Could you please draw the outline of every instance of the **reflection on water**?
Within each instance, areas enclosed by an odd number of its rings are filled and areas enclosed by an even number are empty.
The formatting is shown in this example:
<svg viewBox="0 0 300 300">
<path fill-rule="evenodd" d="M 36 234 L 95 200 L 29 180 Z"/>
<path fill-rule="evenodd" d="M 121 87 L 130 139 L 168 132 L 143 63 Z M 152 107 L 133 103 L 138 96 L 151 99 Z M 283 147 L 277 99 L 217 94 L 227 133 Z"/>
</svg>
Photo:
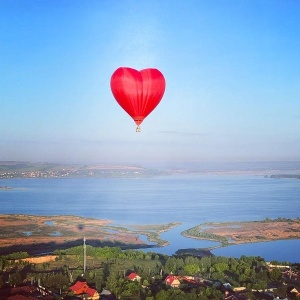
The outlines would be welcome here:
<svg viewBox="0 0 300 300">
<path fill-rule="evenodd" d="M 54 221 L 45 221 L 44 223 L 45 225 L 54 226 L 55 225 Z"/>
<path fill-rule="evenodd" d="M 62 233 L 58 231 L 55 231 L 49 234 L 51 236 L 62 236 Z"/>
</svg>

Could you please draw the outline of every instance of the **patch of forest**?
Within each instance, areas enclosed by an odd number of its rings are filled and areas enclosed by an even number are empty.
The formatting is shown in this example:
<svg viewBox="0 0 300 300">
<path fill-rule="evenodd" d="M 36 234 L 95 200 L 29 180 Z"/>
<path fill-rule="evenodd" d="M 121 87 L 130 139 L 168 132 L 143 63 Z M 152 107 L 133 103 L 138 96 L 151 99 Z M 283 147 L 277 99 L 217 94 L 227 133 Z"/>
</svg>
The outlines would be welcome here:
<svg viewBox="0 0 300 300">
<path fill-rule="evenodd" d="M 171 256 L 131 249 L 123 250 L 119 247 L 94 247 L 86 244 L 86 260 L 84 261 L 84 249 L 82 245 L 62 250 L 57 250 L 53 253 L 57 258 L 51 262 L 46 260 L 42 263 L 34 263 L 30 262 L 28 253 L 24 252 L 14 253 L 4 256 L 0 256 L 0 286 L 9 285 L 16 285 L 26 282 L 37 282 L 61 297 L 56 299 L 61 299 L 70 293 L 69 287 L 79 278 L 86 280 L 88 284 L 100 292 L 104 289 L 111 291 L 117 298 L 123 300 L 134 299 L 138 300 L 189 299 L 193 300 L 202 299 L 224 299 L 224 294 L 226 290 L 238 297 L 244 296 L 248 299 L 260 299 L 262 293 L 256 291 L 261 290 L 273 289 L 273 296 L 287 296 L 290 286 L 300 289 L 300 264 L 292 264 L 288 262 L 280 262 L 272 261 L 273 268 L 263 258 L 242 256 L 240 258 L 213 256 L 175 255 Z M 173 288 L 167 285 L 164 279 L 171 274 L 183 280 L 177 288 Z M 126 276 L 131 272 L 136 272 L 140 277 L 139 281 L 131 281 Z M 284 265 L 285 269 L 273 267 L 276 265 Z M 194 279 L 186 282 L 184 278 Z"/>
</svg>

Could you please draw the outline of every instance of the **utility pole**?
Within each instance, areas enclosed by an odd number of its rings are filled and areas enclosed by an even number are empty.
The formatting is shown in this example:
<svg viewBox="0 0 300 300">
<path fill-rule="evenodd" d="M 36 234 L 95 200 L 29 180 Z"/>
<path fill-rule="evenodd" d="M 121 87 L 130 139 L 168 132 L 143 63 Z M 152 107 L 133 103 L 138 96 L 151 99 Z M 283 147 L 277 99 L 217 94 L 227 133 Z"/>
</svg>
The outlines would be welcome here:
<svg viewBox="0 0 300 300">
<path fill-rule="evenodd" d="M 84 236 L 83 241 L 83 250 L 84 254 L 83 252 L 84 259 L 83 274 L 85 274 L 86 270 L 86 246 L 85 241 L 86 243 L 86 239 Z"/>
</svg>

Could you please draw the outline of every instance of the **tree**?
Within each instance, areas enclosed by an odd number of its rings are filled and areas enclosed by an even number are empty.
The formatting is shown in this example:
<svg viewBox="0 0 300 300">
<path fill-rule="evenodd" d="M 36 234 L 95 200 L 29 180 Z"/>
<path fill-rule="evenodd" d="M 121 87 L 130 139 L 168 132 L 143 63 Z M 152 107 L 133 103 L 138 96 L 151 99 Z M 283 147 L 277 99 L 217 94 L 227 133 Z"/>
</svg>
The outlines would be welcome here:
<svg viewBox="0 0 300 300">
<path fill-rule="evenodd" d="M 211 274 L 211 278 L 214 280 L 219 280 L 223 278 L 224 277 L 224 273 L 220 272 L 214 272 Z"/>
<path fill-rule="evenodd" d="M 107 277 L 106 284 L 106 288 L 117 295 L 118 293 L 116 292 L 118 292 L 117 288 L 118 286 L 118 282 L 117 278 L 115 274 L 109 273 L 111 274 Z"/>
<path fill-rule="evenodd" d="M 14 273 L 9 276 L 9 280 L 8 281 L 10 285 L 15 286 L 22 283 L 22 278 L 20 273 L 19 272 L 15 272 L 17 273 Z"/>
<path fill-rule="evenodd" d="M 155 298 L 155 300 L 169 300 L 169 296 L 168 292 L 164 290 L 160 290 L 156 295 Z"/>
<path fill-rule="evenodd" d="M 281 278 L 281 273 L 280 269 L 276 268 L 272 270 L 272 272 L 271 270 L 269 274 L 270 280 L 275 281 L 279 281 Z"/>
<path fill-rule="evenodd" d="M 169 257 L 166 262 L 165 265 L 165 272 L 168 273 L 176 273 L 177 269 L 177 265 L 176 258 L 173 257 Z"/>
<path fill-rule="evenodd" d="M 201 268 L 201 272 L 207 273 L 209 272 L 209 268 L 210 268 L 212 264 L 211 259 L 211 257 L 202 257 L 200 261 Z"/>
<path fill-rule="evenodd" d="M 221 262 L 219 263 L 217 263 L 213 265 L 214 269 L 218 272 L 222 273 L 228 270 L 229 270 L 229 268 L 228 264 Z"/>
<path fill-rule="evenodd" d="M 101 290 L 104 284 L 104 270 L 102 269 L 98 269 L 94 271 L 94 279 L 96 286 L 98 290 Z"/>
<path fill-rule="evenodd" d="M 0 256 L 0 270 L 3 270 L 7 264 L 7 260 L 4 256 Z"/>
<path fill-rule="evenodd" d="M 261 280 L 257 280 L 255 283 L 251 284 L 250 285 L 251 288 L 255 290 L 262 290 L 267 288 L 267 281 Z"/>
<path fill-rule="evenodd" d="M 188 264 L 184 266 L 184 269 L 188 276 L 189 275 L 195 275 L 199 273 L 200 269 L 199 265 L 193 264 Z"/>
<path fill-rule="evenodd" d="M 240 284 L 245 283 L 247 281 L 248 277 L 244 274 L 240 274 L 238 279 L 239 279 Z"/>
<path fill-rule="evenodd" d="M 56 274 L 54 275 L 50 275 L 43 279 L 43 284 L 48 287 L 51 288 L 55 289 L 57 291 L 64 289 L 69 286 L 69 280 L 67 275 L 60 274 Z"/>
<path fill-rule="evenodd" d="M 121 279 L 119 282 L 119 298 L 122 300 L 130 299 L 131 300 L 135 300 L 133 299 L 139 300 L 141 299 L 141 295 L 142 291 L 141 287 L 139 283 Z"/>
<path fill-rule="evenodd" d="M 207 287 L 206 290 L 206 295 L 209 299 L 213 299 L 215 300 L 219 299 L 223 299 L 223 295 L 220 291 L 215 288 L 213 288 Z"/>
</svg>

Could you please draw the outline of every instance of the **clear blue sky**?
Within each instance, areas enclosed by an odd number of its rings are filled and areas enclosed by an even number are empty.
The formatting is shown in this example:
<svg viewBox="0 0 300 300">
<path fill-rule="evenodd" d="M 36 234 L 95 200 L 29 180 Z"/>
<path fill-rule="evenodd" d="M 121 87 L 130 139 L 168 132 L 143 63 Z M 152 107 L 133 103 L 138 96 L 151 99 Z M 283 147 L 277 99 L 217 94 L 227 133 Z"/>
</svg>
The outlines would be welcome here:
<svg viewBox="0 0 300 300">
<path fill-rule="evenodd" d="M 0 0 L 0 160 L 18 160 L 56 162 L 124 162 L 137 163 L 150 162 L 255 161 L 300 160 L 300 1 L 294 0 L 188 0 L 184 1 L 168 0 L 40 0 Z M 166 92 L 160 104 L 142 123 L 142 133 L 135 133 L 135 123 L 121 108 L 112 96 L 110 88 L 110 76 L 120 66 L 132 67 L 139 70 L 150 67 L 157 68 L 164 74 L 167 84 Z"/>
</svg>

